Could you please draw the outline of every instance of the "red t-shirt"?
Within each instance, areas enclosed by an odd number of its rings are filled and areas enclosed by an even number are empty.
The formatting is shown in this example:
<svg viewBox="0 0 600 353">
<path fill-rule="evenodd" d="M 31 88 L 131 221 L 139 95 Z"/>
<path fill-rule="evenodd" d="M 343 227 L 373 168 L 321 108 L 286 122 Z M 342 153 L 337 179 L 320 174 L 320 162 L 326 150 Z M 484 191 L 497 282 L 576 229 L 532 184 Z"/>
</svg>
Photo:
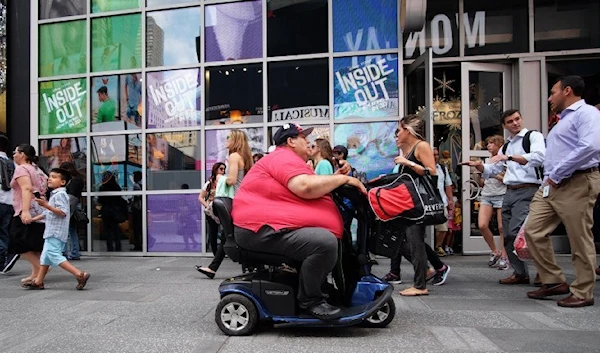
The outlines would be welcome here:
<svg viewBox="0 0 600 353">
<path fill-rule="evenodd" d="M 279 148 L 261 159 L 253 166 L 244 178 L 238 191 L 233 201 L 233 219 L 236 226 L 256 232 L 264 225 L 268 225 L 277 231 L 281 229 L 295 229 L 307 227 L 317 227 L 324 228 L 332 232 L 337 238 L 341 238 L 343 233 L 343 222 L 339 210 L 330 196 L 326 195 L 316 199 L 304 199 L 291 192 L 287 186 L 290 179 L 296 176 L 304 174 L 314 175 L 312 169 L 294 152 L 286 148 Z"/>
</svg>

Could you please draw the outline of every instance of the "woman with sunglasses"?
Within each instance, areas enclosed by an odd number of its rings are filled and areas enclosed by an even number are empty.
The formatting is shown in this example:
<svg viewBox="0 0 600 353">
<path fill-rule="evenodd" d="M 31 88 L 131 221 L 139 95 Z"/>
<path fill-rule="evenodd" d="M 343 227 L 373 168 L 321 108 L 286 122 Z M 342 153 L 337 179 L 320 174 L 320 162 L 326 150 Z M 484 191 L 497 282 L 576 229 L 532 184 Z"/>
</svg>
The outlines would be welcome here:
<svg viewBox="0 0 600 353">
<path fill-rule="evenodd" d="M 335 166 L 332 149 L 329 142 L 322 138 L 317 138 L 313 144 L 311 144 L 312 156 L 315 166 L 314 172 L 318 175 L 332 175 L 334 172 Z"/>
<path fill-rule="evenodd" d="M 228 173 L 221 176 L 217 176 L 217 183 L 220 178 L 225 177 L 227 185 L 232 186 L 235 194 L 238 190 L 242 180 L 249 170 L 253 165 L 253 158 L 246 134 L 240 130 L 231 130 L 227 137 L 226 144 L 229 154 L 227 163 L 228 167 Z M 197 271 L 202 273 L 211 279 L 215 277 L 216 272 L 225 256 L 225 252 L 223 248 L 223 243 L 217 247 L 214 259 L 208 267 L 204 267 L 196 266 Z"/>
<path fill-rule="evenodd" d="M 226 168 L 225 164 L 221 162 L 218 162 L 213 165 L 210 179 L 205 184 L 198 198 L 205 210 L 212 210 L 212 206 L 211 204 L 214 199 L 217 182 L 217 178 L 225 174 Z M 206 222 L 208 241 L 210 245 L 212 253 L 216 256 L 217 250 L 217 239 L 218 237 L 219 225 L 215 219 L 207 212 Z"/>
</svg>

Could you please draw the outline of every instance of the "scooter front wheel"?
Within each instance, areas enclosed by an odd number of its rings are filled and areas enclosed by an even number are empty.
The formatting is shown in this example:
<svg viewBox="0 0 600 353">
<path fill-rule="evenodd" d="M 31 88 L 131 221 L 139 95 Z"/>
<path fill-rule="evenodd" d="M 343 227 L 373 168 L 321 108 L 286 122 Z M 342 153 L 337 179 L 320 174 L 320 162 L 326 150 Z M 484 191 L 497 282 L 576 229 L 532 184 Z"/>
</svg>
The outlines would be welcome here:
<svg viewBox="0 0 600 353">
<path fill-rule="evenodd" d="M 258 312 L 253 302 L 245 296 L 238 294 L 229 294 L 222 298 L 217 307 L 215 313 L 215 320 L 219 328 L 226 334 L 230 336 L 242 336 L 250 334 L 256 327 L 258 320 Z"/>
<path fill-rule="evenodd" d="M 370 317 L 365 319 L 362 324 L 362 326 L 372 328 L 383 328 L 387 326 L 394 318 L 396 310 L 394 299 L 390 298 L 381 308 Z"/>
</svg>

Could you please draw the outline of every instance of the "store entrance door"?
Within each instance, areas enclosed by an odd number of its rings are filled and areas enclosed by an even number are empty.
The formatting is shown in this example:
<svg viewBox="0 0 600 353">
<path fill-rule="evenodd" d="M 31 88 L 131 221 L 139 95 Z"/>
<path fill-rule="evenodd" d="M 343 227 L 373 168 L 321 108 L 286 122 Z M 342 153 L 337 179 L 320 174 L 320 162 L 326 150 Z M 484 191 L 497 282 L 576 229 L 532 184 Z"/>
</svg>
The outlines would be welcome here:
<svg viewBox="0 0 600 353">
<path fill-rule="evenodd" d="M 512 107 L 512 98 L 511 65 L 499 64 L 462 63 L 461 67 L 462 127 L 462 161 L 484 159 L 490 156 L 486 148 L 485 139 L 490 136 L 495 135 L 505 136 L 501 123 L 502 112 Z M 462 173 L 462 210 L 463 254 L 480 254 L 489 253 L 489 248 L 478 229 L 478 214 L 481 198 L 481 180 L 480 175 L 475 168 L 464 166 L 460 169 Z M 496 244 L 498 244 L 498 228 L 495 215 L 489 225 L 495 237 Z"/>
</svg>

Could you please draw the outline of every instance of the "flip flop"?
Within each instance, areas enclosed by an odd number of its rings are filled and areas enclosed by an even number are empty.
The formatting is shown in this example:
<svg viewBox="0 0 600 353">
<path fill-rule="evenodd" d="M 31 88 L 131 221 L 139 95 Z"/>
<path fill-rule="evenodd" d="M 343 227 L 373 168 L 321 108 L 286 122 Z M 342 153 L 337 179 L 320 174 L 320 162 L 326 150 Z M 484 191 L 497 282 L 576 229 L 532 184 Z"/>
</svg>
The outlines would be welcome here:
<svg viewBox="0 0 600 353">
<path fill-rule="evenodd" d="M 427 289 L 421 290 L 412 287 L 410 288 L 409 288 L 399 292 L 400 295 L 403 296 L 425 296 L 429 294 Z"/>
<path fill-rule="evenodd" d="M 210 279 L 213 279 L 215 276 L 216 274 L 217 273 L 208 271 L 202 267 L 198 265 L 196 265 L 194 266 L 197 271 L 205 275 Z"/>
</svg>

